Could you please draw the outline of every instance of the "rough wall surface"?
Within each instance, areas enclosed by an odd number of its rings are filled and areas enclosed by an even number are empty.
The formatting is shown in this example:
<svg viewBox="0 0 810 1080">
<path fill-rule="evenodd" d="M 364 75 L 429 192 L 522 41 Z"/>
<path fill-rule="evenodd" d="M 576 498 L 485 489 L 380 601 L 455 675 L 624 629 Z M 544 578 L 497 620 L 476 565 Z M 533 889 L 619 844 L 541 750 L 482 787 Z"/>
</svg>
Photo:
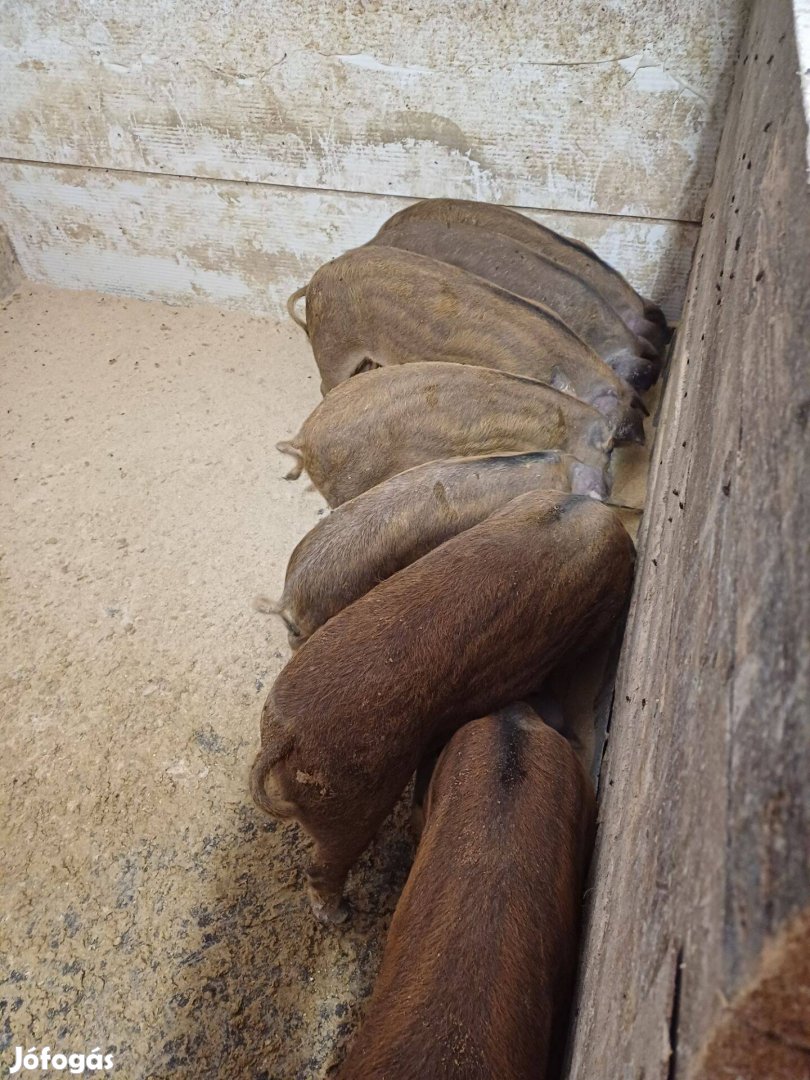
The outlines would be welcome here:
<svg viewBox="0 0 810 1080">
<path fill-rule="evenodd" d="M 206 181 L 81 169 L 14 164 L 0 167 L 10 222 L 22 240 L 22 256 L 27 276 L 33 280 L 179 304 L 193 300 L 270 315 L 284 314 L 286 300 L 323 262 L 369 240 L 386 218 L 409 203 L 404 199 L 217 181 Z M 694 225 L 595 215 L 533 212 L 531 216 L 592 245 L 609 261 L 631 263 L 634 283 L 648 295 L 662 297 L 668 315 L 677 316 L 697 232 Z"/>
<path fill-rule="evenodd" d="M 808 925 L 810 806 L 810 562 L 807 557 L 810 509 L 808 424 L 810 420 L 810 202 L 805 173 L 806 127 L 790 2 L 759 0 L 744 44 L 664 404 L 642 532 L 635 593 L 620 665 L 609 743 L 601 778 L 600 828 L 569 1077 L 579 1080 L 663 1080 L 810 1076 Z M 740 1031 L 759 1049 L 741 1063 L 717 1052 L 730 1028 L 738 1046 Z M 803 1003 L 804 1026 L 784 1007 L 786 981 L 793 1001 Z"/>
<path fill-rule="evenodd" d="M 0 226 L 0 298 L 4 297 L 10 293 L 22 279 L 21 271 L 13 249 L 5 231 Z"/>
<path fill-rule="evenodd" d="M 197 0 L 180 5 L 162 0 L 68 0 L 58 6 L 36 0 L 0 9 L 0 157 L 0 186 L 15 186 L 4 215 L 28 273 L 60 283 L 59 254 L 89 265 L 80 283 L 104 288 L 104 262 L 120 252 L 120 234 L 96 229 L 96 243 L 57 230 L 60 213 L 71 213 L 69 200 L 51 202 L 44 164 L 74 166 L 91 202 L 102 185 L 111 208 L 126 217 L 139 177 L 152 177 L 139 195 L 165 230 L 156 257 L 170 258 L 206 241 L 188 234 L 188 223 L 206 220 L 210 198 L 277 214 L 296 204 L 280 241 L 285 257 L 299 259 L 298 278 L 357 237 L 341 230 L 342 205 L 350 192 L 367 196 L 369 234 L 385 215 L 389 198 L 446 195 L 486 199 L 562 215 L 557 226 L 594 241 L 635 283 L 677 312 L 722 125 L 731 67 L 749 0 L 616 0 L 595 6 L 588 0 L 557 0 L 541 4 L 442 1 L 431 5 L 373 0 L 326 4 L 305 0 L 249 0 L 238 5 Z M 274 285 L 275 262 L 266 263 L 264 288 L 230 259 L 224 273 L 235 278 L 254 310 L 278 308 L 282 290 Z M 249 220 L 249 211 L 224 223 L 223 245 L 250 252 L 265 242 L 265 231 Z M 639 257 L 638 232 L 652 229 L 657 236 L 649 251 L 673 250 L 678 275 L 657 280 L 649 256 Z M 235 303 L 238 289 L 212 274 L 200 298 Z M 575 214 L 598 215 L 610 237 L 604 246 L 592 223 L 565 220 Z M 304 188 L 321 191 L 328 215 L 313 214 Z M 169 210 L 181 177 L 186 215 Z M 253 201 L 232 183 L 252 189 Z"/>
</svg>

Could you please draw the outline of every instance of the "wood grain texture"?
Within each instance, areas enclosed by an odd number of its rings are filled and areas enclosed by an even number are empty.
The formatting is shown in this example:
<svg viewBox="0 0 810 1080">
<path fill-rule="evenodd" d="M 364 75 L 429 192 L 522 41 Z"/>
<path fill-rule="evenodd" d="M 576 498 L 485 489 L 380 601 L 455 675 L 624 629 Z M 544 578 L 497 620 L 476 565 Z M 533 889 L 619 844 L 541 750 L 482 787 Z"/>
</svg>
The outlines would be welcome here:
<svg viewBox="0 0 810 1080">
<path fill-rule="evenodd" d="M 462 196 L 548 209 L 698 221 L 710 182 L 729 88 L 729 74 L 749 0 L 622 0 L 596 5 L 587 0 L 546 0 L 542 4 L 399 0 L 246 0 L 234 5 L 221 0 L 144 0 L 136 5 L 119 0 L 34 0 L 0 7 L 0 155 L 17 159 L 403 196 Z"/>
<path fill-rule="evenodd" d="M 810 204 L 805 167 L 806 131 L 790 0 L 759 0 L 740 62 L 664 404 L 641 536 L 635 593 L 620 665 L 609 743 L 601 778 L 601 820 L 569 1077 L 596 1080 L 678 1080 L 694 1075 L 706 1047 L 720 1047 L 733 1003 L 756 1001 L 747 992 L 775 938 L 810 908 L 810 728 L 810 565 L 806 540 L 810 532 L 810 368 L 806 362 L 810 332 Z M 750 1037 L 768 1061 L 768 1047 L 784 1041 L 784 1015 L 758 1007 Z M 792 989 L 798 1000 L 808 1001 L 810 964 L 794 964 L 804 974 Z M 801 1078 L 809 1076 L 810 1056 L 806 1045 L 798 1056 Z"/>
<path fill-rule="evenodd" d="M 386 218 L 406 205 L 408 200 L 312 190 L 306 191 L 248 183 L 211 181 L 86 169 L 0 163 L 0 220 L 8 229 L 25 273 L 33 280 L 76 289 L 88 289 L 173 303 L 205 302 L 277 317 L 283 314 L 286 300 L 323 262 L 370 239 Z M 660 303 L 670 318 L 678 317 L 698 226 L 578 214 L 531 212 L 536 220 L 585 241 L 623 272 L 637 289 Z"/>
</svg>

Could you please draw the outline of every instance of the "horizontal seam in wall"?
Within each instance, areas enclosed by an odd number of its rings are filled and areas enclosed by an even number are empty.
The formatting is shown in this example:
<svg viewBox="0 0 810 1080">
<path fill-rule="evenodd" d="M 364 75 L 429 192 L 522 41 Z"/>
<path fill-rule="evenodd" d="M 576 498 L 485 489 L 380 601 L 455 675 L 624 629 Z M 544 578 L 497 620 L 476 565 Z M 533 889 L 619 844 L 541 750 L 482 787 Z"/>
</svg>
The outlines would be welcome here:
<svg viewBox="0 0 810 1080">
<path fill-rule="evenodd" d="M 137 177 L 162 178 L 192 182 L 197 181 L 227 185 L 253 186 L 280 190 L 384 199 L 391 198 L 406 200 L 420 198 L 416 196 L 331 188 L 323 188 L 266 181 L 203 176 L 178 173 L 125 169 L 115 167 L 40 161 L 0 156 L 0 165 L 4 164 L 53 169 L 68 169 L 80 171 L 108 173 Z M 522 206 L 507 204 L 518 209 L 539 213 L 575 215 L 590 218 L 606 218 L 628 222 L 665 224 L 700 227 L 700 220 L 680 219 L 547 207 Z"/>
</svg>

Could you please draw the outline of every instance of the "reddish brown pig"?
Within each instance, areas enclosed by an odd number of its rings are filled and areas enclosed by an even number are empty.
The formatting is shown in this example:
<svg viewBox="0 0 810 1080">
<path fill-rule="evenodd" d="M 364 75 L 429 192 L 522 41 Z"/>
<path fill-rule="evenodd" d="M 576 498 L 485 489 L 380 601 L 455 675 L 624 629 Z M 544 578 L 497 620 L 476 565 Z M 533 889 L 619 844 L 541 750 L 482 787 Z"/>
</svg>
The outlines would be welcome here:
<svg viewBox="0 0 810 1080">
<path fill-rule="evenodd" d="M 604 473 L 556 450 L 439 460 L 399 473 L 347 502 L 317 524 L 296 546 L 288 564 L 283 595 L 277 605 L 259 600 L 258 609 L 279 614 L 287 626 L 291 649 L 297 649 L 327 620 L 382 581 L 450 538 L 478 523 L 518 495 L 541 488 L 590 494 L 599 499 L 607 494 Z"/>
<path fill-rule="evenodd" d="M 619 617 L 629 594 L 634 556 L 632 543 L 613 510 L 587 496 L 541 491 L 520 496 L 482 523 L 453 538 L 389 578 L 323 625 L 286 665 L 269 694 L 262 715 L 262 746 L 252 769 L 251 788 L 256 803 L 274 817 L 296 819 L 315 842 L 308 872 L 311 903 L 318 919 L 339 921 L 346 916 L 340 904 L 347 874 L 397 800 L 426 751 L 468 721 L 521 698 L 538 687 L 562 657 L 588 645 Z"/>
<path fill-rule="evenodd" d="M 318 269 L 307 288 L 307 327 L 313 352 L 323 380 L 322 387 L 327 392 L 353 375 L 372 368 L 431 360 L 487 367 L 536 379 L 594 406 L 612 422 L 618 442 L 643 441 L 643 406 L 637 394 L 580 338 L 555 313 L 464 270 L 412 252 L 390 247 L 370 246 L 351 251 Z"/>
<path fill-rule="evenodd" d="M 657 379 L 660 369 L 660 354 L 650 343 L 632 333 L 611 305 L 591 286 L 558 262 L 503 234 L 465 224 L 448 225 L 434 220 L 406 219 L 390 223 L 371 243 L 404 249 L 463 269 L 549 309 L 557 315 L 621 377 L 637 390 L 647 390 Z"/>
<path fill-rule="evenodd" d="M 293 440 L 277 444 L 280 450 L 298 459 L 288 478 L 296 479 L 304 469 L 333 508 L 397 473 L 432 460 L 507 452 L 559 449 L 596 468 L 603 469 L 614 440 L 607 420 L 590 406 L 533 380 L 483 368 L 431 362 L 374 370 L 352 379 L 333 390 L 307 419 Z"/>
<path fill-rule="evenodd" d="M 410 875 L 393 916 L 377 981 L 360 1028 L 338 1075 L 339 1080 L 537 1080 L 559 1075 L 576 966 L 582 890 L 596 821 L 591 784 L 567 741 L 544 723 L 527 704 L 516 704 L 462 726 L 442 752 L 431 779 L 425 807 L 425 826 Z"/>
<path fill-rule="evenodd" d="M 625 279 L 583 243 L 561 235 L 521 214 L 502 206 L 466 200 L 444 199 L 429 199 L 417 202 L 394 215 L 382 226 L 375 239 L 383 243 L 386 229 L 397 225 L 404 220 L 430 220 L 448 225 L 469 224 L 507 235 L 568 268 L 597 290 L 614 308 L 632 332 L 660 349 L 670 336 L 665 317 L 659 306 L 637 294 Z"/>
</svg>

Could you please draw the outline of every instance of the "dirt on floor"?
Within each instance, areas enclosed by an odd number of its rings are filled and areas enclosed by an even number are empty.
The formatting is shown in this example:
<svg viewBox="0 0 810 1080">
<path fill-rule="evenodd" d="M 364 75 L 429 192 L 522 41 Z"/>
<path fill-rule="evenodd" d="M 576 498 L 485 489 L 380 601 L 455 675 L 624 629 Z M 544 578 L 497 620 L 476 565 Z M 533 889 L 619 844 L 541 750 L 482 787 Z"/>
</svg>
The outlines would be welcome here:
<svg viewBox="0 0 810 1080">
<path fill-rule="evenodd" d="M 296 826 L 268 822 L 250 803 L 246 774 L 258 744 L 260 710 L 269 685 L 288 657 L 283 625 L 251 608 L 256 594 L 280 594 L 288 553 L 326 507 L 317 493 L 282 479 L 290 462 L 275 450 L 319 401 L 319 380 L 306 338 L 296 327 L 203 307 L 182 308 L 25 285 L 0 304 L 2 680 L 4 762 L 0 944 L 2 948 L 0 1060 L 11 1067 L 16 1049 L 50 1046 L 53 1052 L 113 1054 L 115 1076 L 319 1080 L 339 1061 L 371 987 L 387 927 L 412 854 L 404 803 L 349 880 L 352 922 L 334 931 L 314 923 L 301 879 L 304 841 Z M 617 499 L 637 504 L 643 497 L 647 453 L 635 448 L 618 454 Z"/>
<path fill-rule="evenodd" d="M 251 609 L 256 593 L 279 593 L 289 552 L 326 505 L 317 494 L 282 479 L 290 462 L 274 449 L 319 401 L 319 381 L 306 339 L 297 327 L 201 307 L 184 309 L 25 285 L 0 305 L 2 690 L 4 764 L 0 945 L 2 950 L 0 1062 L 10 1068 L 18 1045 L 72 1053 L 111 1052 L 120 1078 L 185 1077 L 320 1078 L 338 1058 L 376 971 L 384 933 L 411 854 L 404 813 L 396 815 L 350 881 L 353 922 L 336 932 L 316 925 L 308 909 L 302 882 L 302 840 L 295 826 L 270 823 L 250 803 L 246 774 L 258 744 L 260 710 L 268 687 L 288 656 L 282 624 Z"/>
</svg>

